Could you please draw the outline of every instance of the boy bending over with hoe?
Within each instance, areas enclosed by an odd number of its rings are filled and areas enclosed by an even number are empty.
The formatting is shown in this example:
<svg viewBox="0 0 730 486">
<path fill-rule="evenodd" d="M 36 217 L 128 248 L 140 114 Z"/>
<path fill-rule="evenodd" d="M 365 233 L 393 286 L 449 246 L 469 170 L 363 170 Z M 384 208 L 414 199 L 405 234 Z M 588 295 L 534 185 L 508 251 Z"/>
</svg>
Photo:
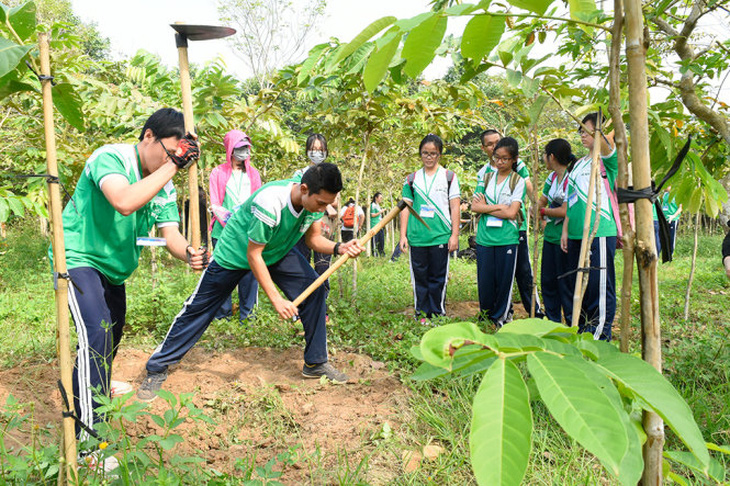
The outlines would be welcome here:
<svg viewBox="0 0 730 486">
<path fill-rule="evenodd" d="M 321 234 L 321 219 L 328 204 L 333 204 L 342 187 L 341 173 L 335 164 L 322 163 L 309 169 L 299 183 L 289 180 L 268 183 L 251 196 L 230 218 L 219 239 L 213 258 L 201 277 L 195 289 L 172 324 L 164 340 L 153 353 L 146 364 L 147 374 L 137 393 L 138 398 L 145 401 L 153 401 L 167 377 L 167 370 L 170 365 L 178 363 L 199 339 L 212 321 L 220 305 L 247 273 L 252 272 L 281 318 L 290 319 L 299 314 L 305 333 L 304 366 L 301 372 L 305 378 L 319 378 L 323 376 L 336 383 L 345 383 L 349 378 L 328 362 L 325 316 L 325 288 L 319 287 L 298 308 L 290 301 L 301 294 L 319 276 L 300 253 L 292 249 L 304 234 L 308 246 L 318 253 L 356 257 L 364 250 L 356 239 L 343 244 L 330 241 Z M 274 283 L 286 294 L 286 299 L 280 295 Z"/>
</svg>

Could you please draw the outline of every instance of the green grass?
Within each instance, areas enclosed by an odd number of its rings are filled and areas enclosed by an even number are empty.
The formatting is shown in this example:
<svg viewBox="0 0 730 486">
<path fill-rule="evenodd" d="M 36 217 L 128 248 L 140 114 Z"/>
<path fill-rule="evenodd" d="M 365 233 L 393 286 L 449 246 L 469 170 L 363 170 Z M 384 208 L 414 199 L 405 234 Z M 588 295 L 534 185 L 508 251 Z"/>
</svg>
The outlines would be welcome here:
<svg viewBox="0 0 730 486">
<path fill-rule="evenodd" d="M 352 289 L 352 266 L 348 265 L 331 278 L 329 349 L 363 353 L 387 363 L 389 370 L 402 379 L 411 390 L 408 406 L 401 410 L 404 426 L 397 434 L 380 439 L 364 438 L 371 452 L 363 459 L 356 459 L 345 451 L 338 452 L 336 470 L 326 472 L 321 455 L 295 452 L 296 460 L 309 469 L 313 483 L 352 484 L 365 481 L 369 469 L 389 467 L 400 472 L 393 484 L 473 484 L 468 451 L 468 433 L 472 399 L 482 376 L 460 379 L 443 379 L 417 383 L 408 378 L 418 364 L 408 350 L 419 342 L 426 329 L 416 323 L 407 309 L 413 305 L 410 276 L 406 257 L 391 265 L 386 259 L 362 258 L 358 265 L 358 284 L 356 294 Z M 730 445 L 730 282 L 724 275 L 719 256 L 721 235 L 701 236 L 689 320 L 684 321 L 684 297 L 690 266 L 692 239 L 690 235 L 679 238 L 674 263 L 659 265 L 658 275 L 665 375 L 688 401 L 707 441 Z M 55 360 L 55 335 L 54 296 L 46 251 L 49 242 L 27 223 L 10 225 L 7 240 L 0 241 L 0 366 L 5 368 L 29 362 Z M 139 269 L 127 283 L 128 309 L 124 346 L 152 348 L 164 335 L 196 281 L 198 276 L 158 250 L 158 272 L 151 278 L 149 250 L 144 250 Z M 561 432 L 542 404 L 533 405 L 535 419 L 534 448 L 525 484 L 614 484 L 595 459 Z M 283 349 L 303 346 L 296 326 L 280 321 L 262 293 L 256 326 L 240 326 L 235 319 L 216 321 L 204 335 L 198 346 L 216 350 L 252 346 Z M 275 439 L 277 430 L 295 428 L 272 387 L 246 399 L 245 409 L 249 420 L 269 430 Z M 475 263 L 458 260 L 452 263 L 447 301 L 477 301 Z M 417 449 L 428 444 L 441 445 L 446 452 L 409 475 L 401 472 L 401 451 Z M 632 351 L 639 352 L 639 289 L 635 278 L 632 310 Z M 250 476 L 256 457 L 242 458 L 239 469 Z M 237 397 L 222 397 L 217 407 L 238 406 Z M 622 257 L 616 256 L 617 289 L 621 289 Z M 666 449 L 682 448 L 668 431 Z M 292 461 L 288 455 L 280 461 Z"/>
</svg>

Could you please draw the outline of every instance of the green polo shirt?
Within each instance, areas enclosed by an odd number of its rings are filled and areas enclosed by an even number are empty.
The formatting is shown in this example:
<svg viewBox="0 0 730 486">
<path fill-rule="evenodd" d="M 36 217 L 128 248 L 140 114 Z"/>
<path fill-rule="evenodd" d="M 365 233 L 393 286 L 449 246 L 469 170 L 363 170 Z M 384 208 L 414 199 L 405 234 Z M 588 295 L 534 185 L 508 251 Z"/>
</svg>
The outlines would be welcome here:
<svg viewBox="0 0 730 486">
<path fill-rule="evenodd" d="M 476 237 L 477 244 L 484 246 L 499 246 L 514 245 L 519 243 L 519 226 L 516 220 L 501 219 L 487 214 L 482 214 L 479 219 Z M 501 204 L 509 206 L 516 201 L 522 203 L 526 190 L 525 179 L 521 178 L 512 191 L 509 182 L 510 178 L 509 174 L 503 181 L 498 182 L 497 172 L 493 174 L 485 187 L 485 180 L 475 189 L 475 194 L 483 194 L 487 204 Z"/>
<path fill-rule="evenodd" d="M 411 203 L 414 209 L 428 225 L 430 229 L 426 227 L 409 214 L 407 229 L 407 236 L 409 245 L 417 247 L 432 246 L 447 244 L 452 232 L 450 201 L 455 198 L 460 198 L 460 192 L 458 180 L 455 173 L 449 188 L 446 169 L 439 166 L 437 170 L 433 176 L 427 176 L 423 168 L 415 172 L 412 189 L 406 178 L 402 191 L 402 198 Z"/>
<path fill-rule="evenodd" d="M 242 269 L 251 269 L 247 257 L 248 241 L 264 245 L 262 256 L 266 266 L 271 265 L 282 259 L 296 244 L 314 222 L 321 220 L 323 213 L 312 213 L 303 208 L 297 212 L 291 202 L 291 190 L 296 182 L 289 180 L 266 183 L 250 197 L 243 204 L 229 219 L 214 250 L 214 258 L 219 265 L 229 270 Z"/>
<path fill-rule="evenodd" d="M 584 224 L 584 217 L 587 210 L 587 195 L 589 187 L 592 157 L 588 155 L 576 162 L 573 169 L 568 176 L 567 202 L 568 200 L 567 215 L 569 219 L 568 234 L 569 239 L 582 239 Z M 606 237 L 617 236 L 617 228 L 604 182 L 601 177 L 601 192 L 600 223 L 595 237 Z M 617 153 L 615 148 L 611 154 L 602 158 L 604 164 L 609 185 L 614 190 L 617 173 Z M 591 209 L 590 231 L 592 231 L 595 220 L 595 212 L 596 204 L 594 199 Z"/>
<path fill-rule="evenodd" d="M 497 169 L 488 163 L 484 165 L 477 174 L 477 187 L 483 184 L 485 178 L 488 173 L 497 171 Z M 520 159 L 517 160 L 516 172 L 524 179 L 528 179 L 530 175 L 529 171 L 525 163 Z M 527 231 L 527 221 L 525 204 L 521 204 L 520 210 L 522 213 L 522 222 L 519 228 L 519 231 Z"/>
<path fill-rule="evenodd" d="M 130 185 L 142 180 L 142 170 L 136 146 L 118 144 L 104 146 L 96 150 L 87 161 L 84 169 L 79 179 L 71 202 L 67 204 L 63 212 L 63 221 L 67 268 L 92 267 L 99 271 L 114 285 L 121 285 L 137 269 L 141 247 L 136 244 L 136 237 L 147 237 L 154 223 L 159 227 L 171 225 L 177 226 L 179 222 L 176 191 L 170 180 L 151 201 L 129 216 L 123 216 L 109 203 L 101 188 L 108 176 L 123 175 Z M 53 254 L 49 248 L 49 258 Z"/>
</svg>

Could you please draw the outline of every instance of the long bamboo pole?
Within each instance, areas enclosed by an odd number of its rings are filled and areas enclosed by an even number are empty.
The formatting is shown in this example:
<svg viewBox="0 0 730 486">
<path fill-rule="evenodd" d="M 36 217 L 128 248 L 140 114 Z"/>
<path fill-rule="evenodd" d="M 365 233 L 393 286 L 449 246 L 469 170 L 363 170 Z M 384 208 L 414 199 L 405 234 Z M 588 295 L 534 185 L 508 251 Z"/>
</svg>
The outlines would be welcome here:
<svg viewBox="0 0 730 486">
<path fill-rule="evenodd" d="M 599 130 L 601 121 L 599 116 L 598 121 L 599 126 L 595 127 L 593 152 L 588 192 L 587 194 L 586 211 L 584 217 L 584 226 L 578 262 L 578 268 L 589 268 L 589 252 L 590 244 L 589 240 L 591 225 L 591 217 L 596 187 L 596 181 L 598 174 L 598 161 L 600 154 L 601 141 L 599 137 Z M 587 284 L 588 271 L 577 273 L 573 299 L 572 325 L 577 326 L 579 322 L 584 291 L 584 288 Z M 596 212 L 598 217 L 599 208 L 597 207 Z"/>
<path fill-rule="evenodd" d="M 176 36 L 176 43 L 178 48 L 180 77 L 183 107 L 183 112 L 186 132 L 195 133 L 194 116 L 192 101 L 191 84 L 189 68 L 187 38 L 183 35 L 178 33 Z M 195 249 L 201 248 L 200 217 L 198 191 L 198 171 L 197 164 L 192 164 L 188 170 L 189 198 L 189 205 L 191 244 Z"/>
<path fill-rule="evenodd" d="M 608 109 L 611 117 L 614 130 L 614 140 L 617 153 L 618 166 L 617 187 L 626 189 L 629 185 L 629 171 L 627 149 L 628 142 L 620 106 L 620 56 L 623 25 L 623 7 L 622 0 L 614 0 L 614 24 L 612 30 L 612 39 L 609 59 L 609 102 Z M 619 205 L 620 218 L 623 232 L 623 270 L 622 285 L 620 297 L 621 309 L 620 332 L 620 348 L 622 352 L 628 352 L 631 322 L 631 306 L 632 284 L 634 269 L 634 231 L 632 227 L 628 204 L 623 203 Z"/>
<path fill-rule="evenodd" d="M 641 0 L 626 0 L 626 50 L 628 73 L 632 167 L 634 186 L 640 188 L 651 187 L 651 175 L 648 126 L 646 60 L 643 31 L 644 27 Z M 658 300 L 657 259 L 651 202 L 647 199 L 640 199 L 635 203 L 637 231 L 636 257 L 640 288 L 642 335 L 642 358 L 661 372 L 661 335 Z M 658 485 L 662 483 L 663 475 L 662 466 L 663 462 L 662 453 L 664 441 L 664 428 L 662 419 L 656 413 L 644 412 L 643 424 L 647 439 L 643 448 L 645 468 L 642 478 L 642 485 Z"/>
<path fill-rule="evenodd" d="M 51 177 L 58 178 L 58 172 L 53 114 L 52 86 L 51 82 L 49 43 L 47 33 L 40 33 L 39 38 L 41 73 L 46 78 L 42 82 L 44 125 L 48 173 Z M 61 382 L 67 392 L 73 391 L 72 376 L 73 365 L 71 360 L 68 297 L 68 280 L 64 278 L 57 278 L 55 293 L 57 324 L 57 349 L 61 371 Z M 54 269 L 55 275 L 66 275 L 67 271 L 65 255 L 65 247 L 63 233 L 62 210 L 59 183 L 49 183 L 49 214 L 52 220 L 53 236 L 52 245 Z M 77 452 L 74 419 L 66 416 L 63 420 L 63 443 L 67 480 L 69 484 L 77 484 Z M 69 410 L 73 412 L 73 399 L 69 404 Z"/>
</svg>

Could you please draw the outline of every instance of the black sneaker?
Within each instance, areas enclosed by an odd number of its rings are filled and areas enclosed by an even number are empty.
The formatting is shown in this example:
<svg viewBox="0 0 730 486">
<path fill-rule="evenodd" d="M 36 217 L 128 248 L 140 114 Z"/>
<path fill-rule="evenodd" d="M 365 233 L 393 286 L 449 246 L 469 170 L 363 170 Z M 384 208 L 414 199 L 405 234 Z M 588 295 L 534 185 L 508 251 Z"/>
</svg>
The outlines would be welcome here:
<svg viewBox="0 0 730 486">
<path fill-rule="evenodd" d="M 149 371 L 146 377 L 141 384 L 137 392 L 137 398 L 142 401 L 151 402 L 157 397 L 157 393 L 168 376 L 166 372 L 160 373 L 151 373 Z"/>
<path fill-rule="evenodd" d="M 349 377 L 332 366 L 329 362 L 319 364 L 310 366 L 305 363 L 302 370 L 302 374 L 304 378 L 313 379 L 318 379 L 323 376 L 334 383 L 339 384 L 345 384 L 349 379 Z"/>
</svg>

